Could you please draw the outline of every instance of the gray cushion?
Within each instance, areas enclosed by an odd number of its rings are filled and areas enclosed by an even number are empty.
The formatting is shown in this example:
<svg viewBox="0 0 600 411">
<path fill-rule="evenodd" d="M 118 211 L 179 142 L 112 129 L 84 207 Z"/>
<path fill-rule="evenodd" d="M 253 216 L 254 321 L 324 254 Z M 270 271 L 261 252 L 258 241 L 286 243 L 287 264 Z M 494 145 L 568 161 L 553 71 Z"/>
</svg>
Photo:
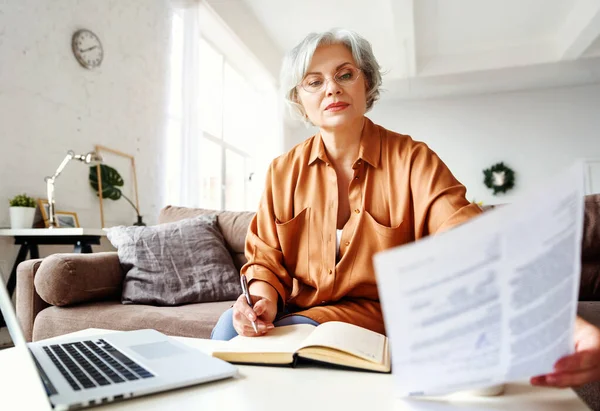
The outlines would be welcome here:
<svg viewBox="0 0 600 411">
<path fill-rule="evenodd" d="M 235 300 L 241 292 L 239 281 L 239 274 L 225 246 L 223 237 L 217 226 L 216 216 L 201 216 L 149 227 L 130 227 L 120 226 L 109 229 L 107 235 L 110 241 L 117 250 L 120 262 L 126 272 L 121 300 L 124 304 L 133 303 L 159 305 L 176 305 L 188 303 Z"/>
</svg>

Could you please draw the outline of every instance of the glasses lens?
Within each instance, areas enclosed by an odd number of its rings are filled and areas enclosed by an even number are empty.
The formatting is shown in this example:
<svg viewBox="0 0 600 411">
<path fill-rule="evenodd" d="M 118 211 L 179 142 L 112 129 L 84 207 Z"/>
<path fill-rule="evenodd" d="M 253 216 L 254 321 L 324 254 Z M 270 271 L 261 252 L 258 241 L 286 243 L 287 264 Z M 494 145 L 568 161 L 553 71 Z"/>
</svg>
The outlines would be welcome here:
<svg viewBox="0 0 600 411">
<path fill-rule="evenodd" d="M 317 75 L 311 75 L 307 77 L 302 81 L 302 87 L 307 91 L 313 93 L 318 91 L 322 88 L 325 83 L 325 80 L 323 76 Z"/>
<path fill-rule="evenodd" d="M 345 85 L 354 83 L 357 80 L 359 73 L 358 69 L 351 67 L 345 67 L 336 73 L 335 78 L 336 82 L 341 85 Z"/>
</svg>

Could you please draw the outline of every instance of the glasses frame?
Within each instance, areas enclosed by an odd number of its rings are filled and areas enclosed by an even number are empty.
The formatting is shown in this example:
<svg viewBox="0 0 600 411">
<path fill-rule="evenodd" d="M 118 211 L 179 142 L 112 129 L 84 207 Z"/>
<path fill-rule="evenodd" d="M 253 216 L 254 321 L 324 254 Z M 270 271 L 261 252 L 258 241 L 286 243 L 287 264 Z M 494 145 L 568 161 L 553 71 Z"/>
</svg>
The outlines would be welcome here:
<svg viewBox="0 0 600 411">
<path fill-rule="evenodd" d="M 323 76 L 323 83 L 319 89 L 314 91 L 309 90 L 304 87 L 303 83 L 306 77 L 302 79 L 302 80 L 295 88 L 300 88 L 308 93 L 313 94 L 321 92 L 325 89 L 328 82 L 332 80 L 336 82 L 340 87 L 345 87 L 354 84 L 360 78 L 363 73 L 361 69 L 355 66 L 351 65 L 346 65 L 338 70 L 332 77 L 328 78 L 327 76 Z M 351 68 L 357 71 L 357 74 L 354 80 L 350 82 L 345 84 L 341 84 L 336 78 L 340 72 L 347 68 Z"/>
</svg>

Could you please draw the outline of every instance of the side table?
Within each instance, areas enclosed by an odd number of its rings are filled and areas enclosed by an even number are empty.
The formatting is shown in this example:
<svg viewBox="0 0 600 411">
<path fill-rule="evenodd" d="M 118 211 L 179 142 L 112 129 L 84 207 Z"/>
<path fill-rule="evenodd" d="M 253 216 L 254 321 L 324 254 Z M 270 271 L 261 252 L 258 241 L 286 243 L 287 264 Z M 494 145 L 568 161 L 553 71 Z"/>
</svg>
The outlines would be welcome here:
<svg viewBox="0 0 600 411">
<path fill-rule="evenodd" d="M 0 237 L 14 237 L 16 245 L 21 245 L 9 277 L 7 284 L 8 293 L 12 297 L 16 284 L 16 278 L 17 268 L 20 263 L 26 260 L 28 255 L 32 259 L 39 258 L 39 245 L 74 245 L 74 253 L 93 253 L 92 245 L 99 245 L 102 236 L 106 236 L 106 230 L 98 228 L 33 228 L 29 229 L 0 229 Z M 0 313 L 0 328 L 4 326 L 4 321 Z"/>
</svg>

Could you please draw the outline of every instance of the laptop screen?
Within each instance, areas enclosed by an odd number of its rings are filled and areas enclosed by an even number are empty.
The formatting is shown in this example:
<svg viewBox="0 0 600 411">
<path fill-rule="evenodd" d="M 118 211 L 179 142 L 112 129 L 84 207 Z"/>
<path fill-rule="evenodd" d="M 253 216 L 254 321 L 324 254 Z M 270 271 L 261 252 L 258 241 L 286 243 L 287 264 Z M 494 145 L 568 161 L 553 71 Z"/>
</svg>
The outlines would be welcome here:
<svg viewBox="0 0 600 411">
<path fill-rule="evenodd" d="M 0 363 L 0 375 L 0 381 L 4 381 L 7 377 L 13 385 L 15 389 L 3 392 L 1 400 L 3 410 L 5 405 L 10 409 L 31 409 L 42 410 L 51 408 L 39 373 L 33 357 L 29 349 L 19 324 L 5 284 L 5 279 L 0 266 L 0 310 L 9 332 L 10 336 L 15 347 L 6 350 L 11 350 L 10 356 L 14 362 L 12 367 L 4 367 Z M 22 391 L 26 391 L 27 395 L 24 396 Z"/>
<path fill-rule="evenodd" d="M 26 341 L 19 324 L 13 307 L 11 299 L 8 294 L 5 284 L 4 276 L 2 272 L 2 267 L 0 267 L 0 277 L 2 285 L 0 288 L 0 309 L 11 338 L 15 346 L 26 346 Z"/>
</svg>

